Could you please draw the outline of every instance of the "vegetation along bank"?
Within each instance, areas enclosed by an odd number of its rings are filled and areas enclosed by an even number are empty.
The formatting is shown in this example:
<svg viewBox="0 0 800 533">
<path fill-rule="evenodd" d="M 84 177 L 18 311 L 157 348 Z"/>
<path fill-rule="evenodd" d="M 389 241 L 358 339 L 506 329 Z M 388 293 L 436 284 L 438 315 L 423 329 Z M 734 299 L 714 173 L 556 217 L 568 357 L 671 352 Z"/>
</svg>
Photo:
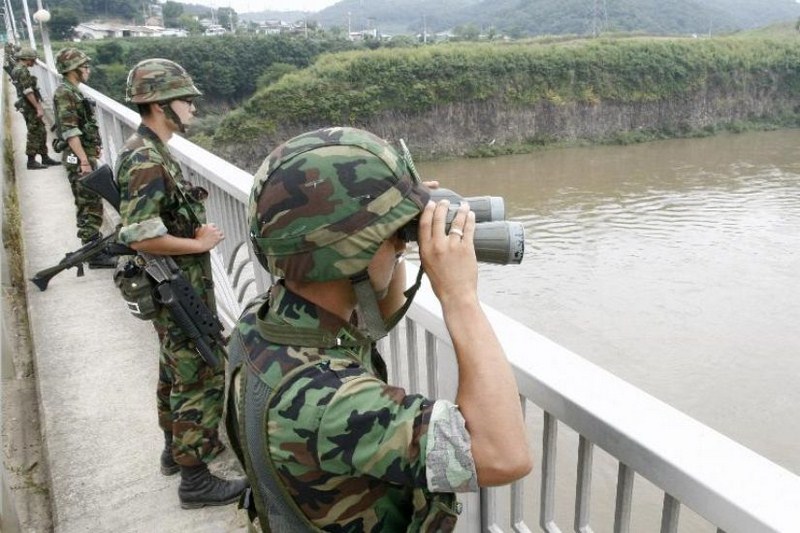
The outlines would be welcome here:
<svg viewBox="0 0 800 533">
<path fill-rule="evenodd" d="M 789 126 L 800 124 L 800 42 L 794 39 L 728 38 L 642 38 L 510 43 L 461 43 L 422 47 L 350 51 L 322 55 L 307 68 L 290 72 L 258 91 L 246 103 L 228 114 L 212 135 L 199 135 L 196 140 L 240 167 L 253 171 L 276 144 L 310 128 L 332 125 L 350 125 L 364 128 L 390 139 L 404 138 L 414 154 L 423 157 L 472 156 L 519 152 L 554 142 L 628 142 L 663 137 L 709 134 L 721 128 L 737 129 L 752 124 Z"/>
</svg>

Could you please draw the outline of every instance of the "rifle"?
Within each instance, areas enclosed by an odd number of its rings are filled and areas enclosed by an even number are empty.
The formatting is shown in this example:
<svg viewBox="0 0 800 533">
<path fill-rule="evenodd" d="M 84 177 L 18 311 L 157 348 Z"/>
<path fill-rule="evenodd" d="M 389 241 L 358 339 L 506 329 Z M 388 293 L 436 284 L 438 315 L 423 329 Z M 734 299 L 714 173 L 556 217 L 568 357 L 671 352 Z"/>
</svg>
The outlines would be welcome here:
<svg viewBox="0 0 800 533">
<path fill-rule="evenodd" d="M 109 255 L 129 255 L 136 254 L 133 250 L 116 242 L 116 232 L 89 242 L 73 252 L 68 252 L 62 260 L 56 265 L 37 272 L 31 280 L 41 291 L 45 291 L 50 280 L 56 275 L 69 268 L 76 268 L 78 277 L 84 276 L 84 265 L 101 252 L 105 252 Z M 109 165 L 102 166 L 80 179 L 91 181 L 114 178 Z M 116 208 L 118 211 L 119 201 L 118 190 Z"/>
<path fill-rule="evenodd" d="M 80 277 L 84 276 L 84 263 L 88 262 L 95 256 L 102 252 L 105 252 L 110 255 L 123 255 L 136 253 L 129 248 L 114 241 L 116 234 L 109 234 L 107 236 L 91 241 L 73 252 L 68 252 L 62 260 L 54 266 L 42 270 L 36 273 L 30 280 L 42 291 L 46 290 L 49 282 L 54 276 L 65 270 L 73 267 L 77 269 L 77 276 Z"/>
<path fill-rule="evenodd" d="M 158 256 L 143 252 L 138 253 L 146 262 L 144 269 L 155 282 L 156 300 L 168 309 L 172 318 L 186 335 L 194 342 L 198 352 L 211 367 L 218 367 L 220 363 L 210 346 L 208 342 L 214 342 L 220 345 L 225 345 L 221 334 L 223 327 L 218 319 L 198 296 L 194 289 L 188 282 L 173 259 L 168 256 Z"/>
<path fill-rule="evenodd" d="M 218 367 L 220 363 L 211 347 L 211 343 L 223 346 L 225 342 L 222 336 L 223 326 L 217 317 L 199 297 L 172 257 L 155 255 L 145 252 L 137 252 L 145 263 L 144 270 L 155 284 L 154 290 L 158 302 L 169 310 L 171 317 L 187 337 L 193 341 L 199 355 L 212 367 Z M 87 188 L 100 195 L 118 212 L 120 208 L 120 192 L 110 167 L 106 164 L 89 174 L 80 178 L 81 183 Z"/>
</svg>

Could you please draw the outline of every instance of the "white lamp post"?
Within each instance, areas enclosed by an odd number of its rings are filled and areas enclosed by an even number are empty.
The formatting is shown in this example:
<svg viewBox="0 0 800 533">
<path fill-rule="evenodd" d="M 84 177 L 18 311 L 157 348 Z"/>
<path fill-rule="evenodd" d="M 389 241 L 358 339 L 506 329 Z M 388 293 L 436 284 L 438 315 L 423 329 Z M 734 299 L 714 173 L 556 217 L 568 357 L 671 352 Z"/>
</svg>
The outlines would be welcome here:
<svg viewBox="0 0 800 533">
<path fill-rule="evenodd" d="M 40 31 L 41 33 L 46 64 L 51 69 L 55 69 L 52 50 L 49 38 L 49 31 L 47 25 L 51 18 L 51 14 L 46 10 L 41 7 L 41 0 L 38 0 L 40 9 L 35 12 L 33 16 L 34 20 L 39 23 Z"/>
</svg>

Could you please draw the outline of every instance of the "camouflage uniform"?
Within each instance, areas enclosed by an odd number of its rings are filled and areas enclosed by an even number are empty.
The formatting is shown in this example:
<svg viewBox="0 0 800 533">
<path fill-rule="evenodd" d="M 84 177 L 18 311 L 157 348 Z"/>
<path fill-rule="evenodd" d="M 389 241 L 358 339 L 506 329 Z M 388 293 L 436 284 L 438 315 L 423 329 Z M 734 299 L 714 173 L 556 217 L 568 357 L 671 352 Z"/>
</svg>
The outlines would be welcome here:
<svg viewBox="0 0 800 533">
<path fill-rule="evenodd" d="M 4 69 L 10 76 L 16 61 L 15 55 L 16 51 L 14 44 L 9 41 L 7 41 L 4 46 Z"/>
<path fill-rule="evenodd" d="M 217 429 L 221 418 L 224 387 L 224 369 L 211 368 L 196 351 L 190 341 L 170 316 L 165 307 L 153 321 L 160 340 L 159 375 L 157 398 L 159 425 L 165 431 L 174 434 L 173 455 L 178 464 L 188 466 L 211 461 L 223 448 Z M 167 147 L 152 130 L 141 124 L 137 131 L 125 144 L 118 158 L 116 173 L 121 193 L 121 217 L 120 242 L 127 244 L 168 234 L 180 237 L 193 237 L 198 223 L 205 223 L 205 210 L 202 202 L 208 194 L 202 188 L 194 187 L 182 178 L 180 167 L 170 154 Z M 196 292 L 211 310 L 216 309 L 209 252 L 200 254 L 172 256 Z M 224 360 L 224 354 L 216 353 L 219 360 Z"/>
<path fill-rule="evenodd" d="M 31 156 L 48 153 L 46 143 L 47 137 L 45 125 L 42 118 L 37 116 L 36 110 L 27 99 L 26 94 L 33 93 L 41 101 L 37 79 L 22 61 L 18 61 L 11 74 L 12 80 L 17 90 L 18 101 L 17 105 L 25 120 L 27 128 L 27 134 L 26 155 Z"/>
<path fill-rule="evenodd" d="M 374 349 L 374 339 L 353 324 L 293 293 L 280 281 L 249 306 L 240 319 L 229 343 L 230 400 L 227 421 L 229 434 L 248 471 L 259 519 L 279 531 L 452 531 L 460 509 L 453 493 L 478 490 L 477 475 L 463 416 L 452 402 L 428 399 L 387 384 L 383 361 Z M 362 273 L 382 242 L 419 214 L 428 197 L 427 191 L 412 180 L 407 164 L 388 144 L 369 133 L 348 128 L 331 128 L 298 136 L 274 150 L 257 173 L 250 201 L 251 234 L 262 265 L 275 275 L 287 279 L 318 281 L 352 278 Z"/>
<path fill-rule="evenodd" d="M 54 93 L 53 102 L 56 115 L 57 135 L 64 141 L 72 137 L 78 137 L 92 167 L 96 168 L 101 146 L 101 141 L 94 111 L 90 103 L 78 88 L 65 77 Z M 73 194 L 76 209 L 78 236 L 84 244 L 99 235 L 103 219 L 103 209 L 101 197 L 81 185 L 78 179 L 80 175 L 80 162 L 68 144 L 62 151 L 62 164 L 64 164 Z M 57 64 L 72 67 L 65 71 L 58 67 L 62 74 L 76 67 L 63 59 L 72 50 L 68 49 L 59 52 Z M 90 58 L 75 50 L 86 60 L 82 63 L 88 62 Z"/>
</svg>

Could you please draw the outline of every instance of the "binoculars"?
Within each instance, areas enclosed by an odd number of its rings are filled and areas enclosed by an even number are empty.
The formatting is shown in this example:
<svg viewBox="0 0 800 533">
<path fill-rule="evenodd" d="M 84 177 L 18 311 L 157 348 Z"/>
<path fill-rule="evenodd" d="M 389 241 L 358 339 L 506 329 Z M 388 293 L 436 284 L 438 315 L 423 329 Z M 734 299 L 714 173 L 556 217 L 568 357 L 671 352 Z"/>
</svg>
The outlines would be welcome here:
<svg viewBox="0 0 800 533">
<path fill-rule="evenodd" d="M 506 221 L 503 197 L 483 196 L 465 198 L 450 189 L 439 188 L 430 190 L 431 200 L 437 202 L 444 199 L 451 201 L 446 220 L 446 231 L 450 231 L 450 226 L 461 203 L 468 202 L 471 211 L 475 212 L 476 226 L 473 241 L 477 260 L 481 262 L 504 265 L 521 263 L 524 253 L 525 238 L 523 225 L 518 222 Z M 399 230 L 398 235 L 407 242 L 416 242 L 418 237 L 418 216 Z"/>
</svg>

